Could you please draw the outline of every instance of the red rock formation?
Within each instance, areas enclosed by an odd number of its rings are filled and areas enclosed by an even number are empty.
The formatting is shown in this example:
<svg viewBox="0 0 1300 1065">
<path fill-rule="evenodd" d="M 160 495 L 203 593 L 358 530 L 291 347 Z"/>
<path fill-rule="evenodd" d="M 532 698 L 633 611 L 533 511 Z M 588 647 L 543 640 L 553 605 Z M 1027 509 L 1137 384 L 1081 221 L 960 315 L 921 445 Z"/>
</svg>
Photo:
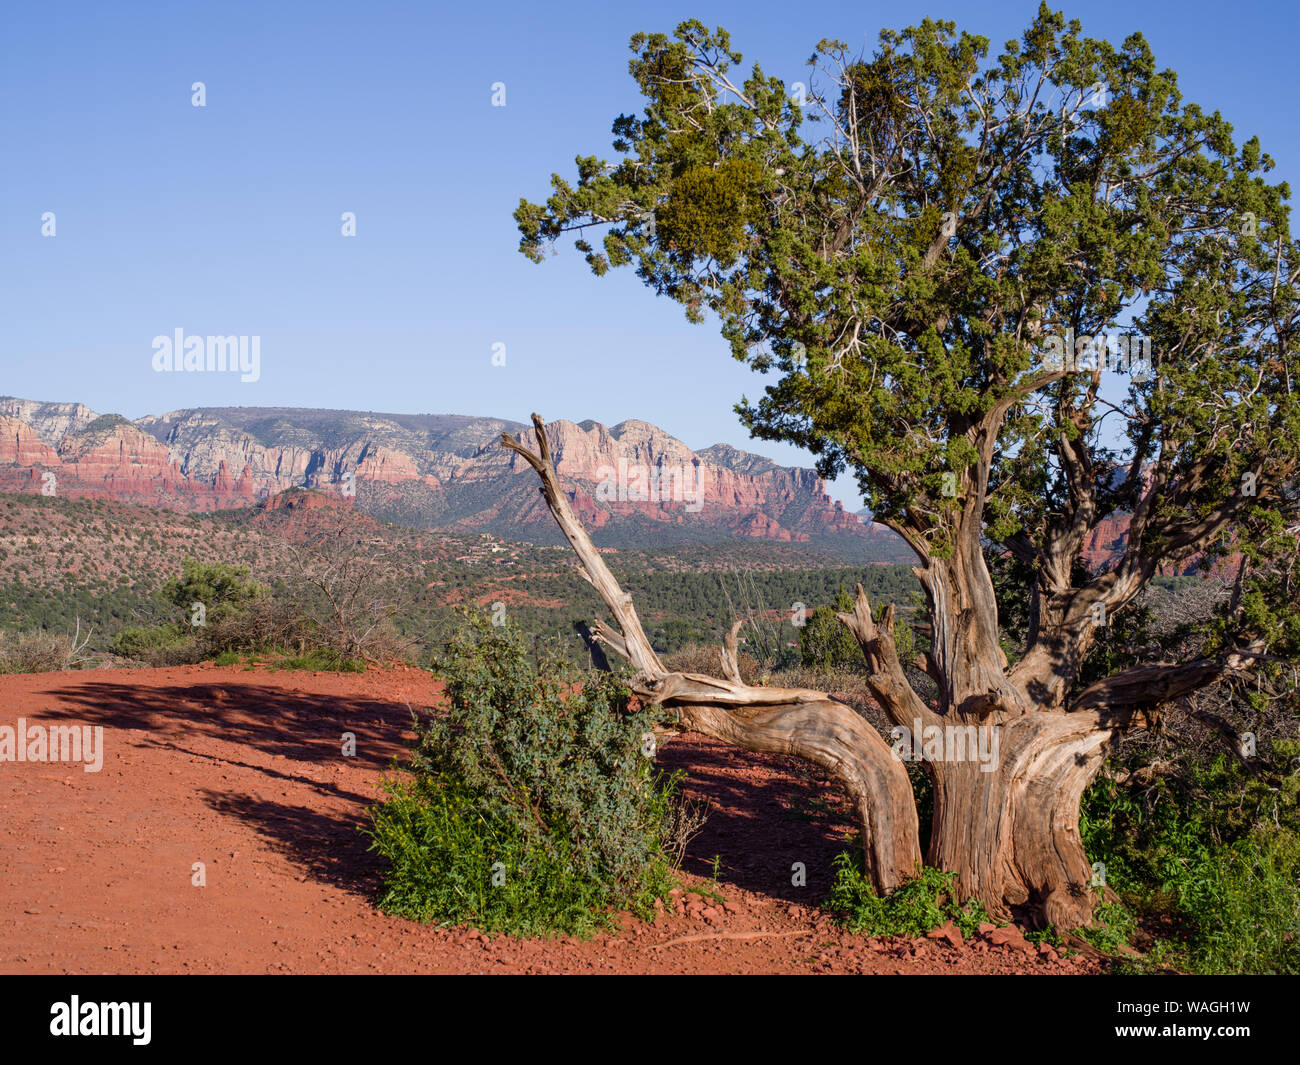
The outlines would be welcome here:
<svg viewBox="0 0 1300 1065">
<path fill-rule="evenodd" d="M 56 451 L 40 439 L 32 427 L 14 417 L 0 415 L 0 466 L 40 466 L 53 469 L 63 465 Z"/>
<path fill-rule="evenodd" d="M 500 429 L 520 427 L 488 419 L 443 419 L 452 432 L 425 431 L 408 416 L 273 409 L 189 410 L 129 422 L 114 416 L 100 418 L 80 404 L 52 404 L 0 399 L 0 489 L 32 491 L 41 488 L 37 468 L 59 468 L 59 495 L 101 496 L 181 510 L 208 510 L 246 505 L 298 486 L 340 493 L 353 484 L 363 506 L 395 507 L 418 523 L 423 513 L 442 513 L 444 526 L 471 529 L 501 526 L 519 535 L 538 522 L 549 530 L 554 521 L 538 497 L 532 473 L 496 443 Z M 722 444 L 698 452 L 649 423 L 631 420 L 611 428 L 595 423 L 554 422 L 548 427 L 560 475 L 580 516 L 592 530 L 634 520 L 644 529 L 693 527 L 693 531 L 795 542 L 829 534 L 871 538 L 873 532 L 827 497 L 824 484 L 812 470 L 786 468 Z"/>
<path fill-rule="evenodd" d="M 1129 514 L 1109 515 L 1086 537 L 1081 553 L 1082 559 L 1091 572 L 1097 573 L 1109 567 L 1123 553 L 1127 540 L 1127 531 L 1130 518 Z"/>
</svg>

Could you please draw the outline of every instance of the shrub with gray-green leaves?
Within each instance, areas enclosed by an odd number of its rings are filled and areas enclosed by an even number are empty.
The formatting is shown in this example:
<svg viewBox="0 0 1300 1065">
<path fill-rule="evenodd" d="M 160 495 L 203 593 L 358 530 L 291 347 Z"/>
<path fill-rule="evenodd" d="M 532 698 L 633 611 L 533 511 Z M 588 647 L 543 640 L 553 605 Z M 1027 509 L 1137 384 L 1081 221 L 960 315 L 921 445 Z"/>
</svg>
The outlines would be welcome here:
<svg viewBox="0 0 1300 1065">
<path fill-rule="evenodd" d="M 609 912 L 623 907 L 646 915 L 672 884 L 676 779 L 665 780 L 655 772 L 644 738 L 655 722 L 652 712 L 630 710 L 630 691 L 617 676 L 579 671 L 558 658 L 535 657 L 514 626 L 492 626 L 483 616 L 470 613 L 435 666 L 447 684 L 447 712 L 425 712 L 416 719 L 417 741 L 407 776 L 387 783 L 388 801 L 370 811 L 372 846 L 390 862 L 380 905 L 390 913 L 447 924 L 471 924 L 491 932 L 584 934 L 608 922 Z"/>
</svg>

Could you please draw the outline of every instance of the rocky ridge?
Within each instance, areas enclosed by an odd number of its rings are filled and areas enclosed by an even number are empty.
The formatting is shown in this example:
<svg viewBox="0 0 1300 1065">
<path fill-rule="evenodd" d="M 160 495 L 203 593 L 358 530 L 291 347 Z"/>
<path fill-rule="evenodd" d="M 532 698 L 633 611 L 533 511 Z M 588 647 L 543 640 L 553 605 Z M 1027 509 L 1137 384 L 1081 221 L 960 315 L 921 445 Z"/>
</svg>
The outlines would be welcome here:
<svg viewBox="0 0 1300 1065">
<path fill-rule="evenodd" d="M 100 415 L 82 403 L 52 403 L 0 396 L 0 491 L 54 492 L 72 498 L 110 498 L 188 512 L 244 507 L 299 486 L 354 497 L 359 508 L 379 518 L 419 527 L 487 531 L 521 538 L 552 537 L 555 525 L 538 493 L 535 475 L 520 458 L 497 445 L 503 430 L 535 443 L 531 427 L 502 419 L 280 408 L 193 408 L 130 421 L 116 414 Z M 827 495 L 824 483 L 813 470 L 785 467 L 722 443 L 697 452 L 651 423 L 632 419 L 616 425 L 558 420 L 547 425 L 559 475 L 579 516 L 593 529 L 614 533 L 626 543 L 702 542 L 737 537 L 801 543 L 847 538 L 897 544 L 892 534 L 845 510 Z"/>
</svg>

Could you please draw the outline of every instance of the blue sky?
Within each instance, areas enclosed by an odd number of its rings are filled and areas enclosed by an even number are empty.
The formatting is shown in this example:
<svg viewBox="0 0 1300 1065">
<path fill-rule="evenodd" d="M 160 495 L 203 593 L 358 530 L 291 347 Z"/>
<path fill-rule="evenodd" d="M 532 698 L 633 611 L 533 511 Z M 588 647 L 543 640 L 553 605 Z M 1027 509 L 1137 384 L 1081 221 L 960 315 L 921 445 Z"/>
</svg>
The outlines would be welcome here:
<svg viewBox="0 0 1300 1065">
<path fill-rule="evenodd" d="M 291 406 L 484 415 L 654 422 L 696 448 L 723 441 L 793 464 L 812 464 L 798 449 L 749 439 L 731 409 L 743 393 L 760 394 L 763 379 L 732 360 L 714 325 L 693 326 L 624 270 L 596 279 L 571 249 L 539 266 L 519 256 L 512 212 L 521 197 L 544 199 L 552 170 L 570 174 L 575 154 L 610 154 L 610 121 L 640 107 L 627 67 L 629 36 L 640 29 L 669 31 L 687 16 L 727 28 L 744 58 L 791 82 L 806 78 L 805 61 L 823 36 L 871 47 L 881 27 L 902 28 L 930 15 L 990 37 L 993 48 L 1020 34 L 1037 8 L 1034 3 L 703 3 L 624 6 L 609 3 L 376 3 L 34 3 L 7 7 L 0 41 L 0 394 L 83 403 L 130 417 L 196 405 Z M 1255 133 L 1278 163 L 1275 180 L 1300 178 L 1295 82 L 1300 7 L 1291 3 L 1225 4 L 1078 2 L 1063 9 L 1091 35 L 1117 41 L 1137 29 L 1151 41 L 1160 65 L 1178 71 L 1183 95 L 1233 122 L 1239 141 Z M 260 336 L 260 379 L 152 370 L 153 338 L 180 328 L 188 333 Z M 852 508 L 860 505 L 852 480 L 843 477 L 832 492 Z M 357 237 L 339 234 L 344 211 L 356 213 Z M 506 107 L 491 106 L 494 82 L 506 83 Z M 195 81 L 206 86 L 206 107 L 190 105 Z M 55 214 L 55 237 L 41 236 L 43 213 Z M 505 344 L 505 366 L 492 363 L 493 344 Z"/>
</svg>

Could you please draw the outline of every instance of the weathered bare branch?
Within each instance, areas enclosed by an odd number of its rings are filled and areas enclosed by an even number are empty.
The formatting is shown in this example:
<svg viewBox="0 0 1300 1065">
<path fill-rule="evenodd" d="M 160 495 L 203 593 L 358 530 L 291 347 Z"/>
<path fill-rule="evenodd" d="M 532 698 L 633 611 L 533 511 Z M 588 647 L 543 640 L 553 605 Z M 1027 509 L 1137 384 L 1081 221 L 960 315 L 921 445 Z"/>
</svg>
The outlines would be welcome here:
<svg viewBox="0 0 1300 1065">
<path fill-rule="evenodd" d="M 862 585 L 858 583 L 852 613 L 836 613 L 837 618 L 852 632 L 862 649 L 868 666 L 868 685 L 892 723 L 911 725 L 917 718 L 928 723 L 938 717 L 920 698 L 910 684 L 898 656 L 894 634 L 895 611 L 892 604 L 887 606 L 879 624 L 873 619 L 870 604 Z"/>
<path fill-rule="evenodd" d="M 666 672 L 644 632 L 629 595 L 623 592 L 572 509 L 558 481 L 542 419 L 534 412 L 532 419 L 538 442 L 539 454 L 533 453 L 507 433 L 502 433 L 502 445 L 524 458 L 540 477 L 544 496 L 554 517 L 582 563 L 584 577 L 591 583 L 616 619 L 623 636 L 623 648 L 619 649 L 639 671 L 648 675 L 658 675 Z"/>
<path fill-rule="evenodd" d="M 638 671 L 632 682 L 633 690 L 650 703 L 674 711 L 678 729 L 696 731 L 754 751 L 787 754 L 806 759 L 829 770 L 848 791 L 862 824 L 865 869 L 878 891 L 891 891 L 913 874 L 921 859 L 916 811 L 906 770 L 879 734 L 850 707 L 819 691 L 748 686 L 739 676 L 737 644 L 738 621 L 725 638 L 722 663 L 726 678 L 667 671 L 651 647 L 628 594 L 618 585 L 560 488 L 542 418 L 534 414 L 532 419 L 538 442 L 537 454 L 503 432 L 501 444 L 523 457 L 538 474 L 548 506 L 582 563 L 582 572 L 614 615 L 621 633 L 598 620 L 593 624 L 597 639 L 629 659 Z"/>
<path fill-rule="evenodd" d="M 1160 663 L 1137 666 L 1097 681 L 1090 685 L 1073 700 L 1068 708 L 1070 713 L 1094 710 L 1108 714 L 1129 713 L 1136 709 L 1152 708 L 1170 702 L 1218 681 L 1230 673 L 1251 668 L 1256 663 L 1256 654 L 1263 651 L 1263 645 L 1198 659 L 1184 663 Z"/>
<path fill-rule="evenodd" d="M 745 619 L 737 619 L 724 639 L 724 647 L 720 654 L 723 673 L 730 680 L 737 684 L 744 684 L 739 669 L 738 640 L 738 633 L 745 623 Z"/>
</svg>

